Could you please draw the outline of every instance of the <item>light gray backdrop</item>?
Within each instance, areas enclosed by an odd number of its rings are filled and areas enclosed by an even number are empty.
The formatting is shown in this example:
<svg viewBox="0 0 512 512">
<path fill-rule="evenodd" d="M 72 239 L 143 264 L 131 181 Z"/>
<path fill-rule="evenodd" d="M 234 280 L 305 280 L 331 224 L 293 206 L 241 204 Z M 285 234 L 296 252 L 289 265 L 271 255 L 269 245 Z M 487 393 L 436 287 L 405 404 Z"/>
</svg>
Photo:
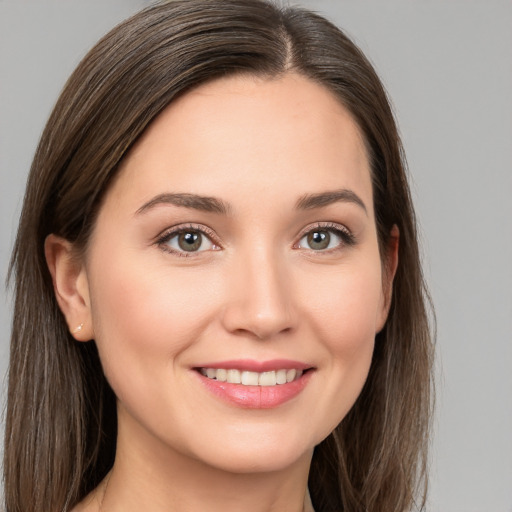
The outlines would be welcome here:
<svg viewBox="0 0 512 512">
<path fill-rule="evenodd" d="M 412 174 L 414 194 L 422 230 L 425 266 L 438 315 L 438 400 L 432 456 L 430 511 L 439 512 L 512 512 L 512 88 L 512 2 L 500 0 L 305 0 L 297 2 L 326 14 L 354 38 L 373 61 L 394 102 Z M 22 200 L 24 184 L 36 143 L 59 90 L 83 54 L 108 28 L 149 2 L 135 0 L 0 0 L 0 279 L 4 279 Z M 0 303 L 0 376 L 6 374 L 10 315 L 9 296 L 2 291 Z"/>
</svg>

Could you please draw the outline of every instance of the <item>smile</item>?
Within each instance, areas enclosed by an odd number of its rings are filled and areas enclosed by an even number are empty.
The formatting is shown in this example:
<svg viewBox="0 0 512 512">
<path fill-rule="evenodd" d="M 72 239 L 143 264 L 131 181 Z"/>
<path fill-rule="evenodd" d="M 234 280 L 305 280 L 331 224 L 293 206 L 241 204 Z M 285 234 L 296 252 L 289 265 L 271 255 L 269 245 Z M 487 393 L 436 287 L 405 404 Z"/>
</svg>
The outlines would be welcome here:
<svg viewBox="0 0 512 512">
<path fill-rule="evenodd" d="M 240 384 L 246 386 L 275 386 L 290 383 L 300 378 L 303 374 L 303 370 L 297 369 L 282 369 L 262 372 L 258 372 L 235 369 L 200 368 L 199 370 L 202 375 L 210 379 L 231 384 Z"/>
<path fill-rule="evenodd" d="M 204 363 L 193 368 L 204 388 L 223 402 L 239 408 L 260 409 L 271 409 L 280 406 L 298 396 L 308 384 L 315 372 L 316 368 L 306 363 L 281 359 L 262 362 L 250 360 L 239 360 Z"/>
</svg>

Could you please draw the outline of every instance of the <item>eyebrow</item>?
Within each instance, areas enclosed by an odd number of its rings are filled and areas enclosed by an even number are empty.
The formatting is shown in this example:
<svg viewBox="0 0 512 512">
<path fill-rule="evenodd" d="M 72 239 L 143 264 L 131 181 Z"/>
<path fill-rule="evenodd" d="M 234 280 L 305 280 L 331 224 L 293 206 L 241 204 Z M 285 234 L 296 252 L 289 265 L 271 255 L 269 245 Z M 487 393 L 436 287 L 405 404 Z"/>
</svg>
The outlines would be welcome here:
<svg viewBox="0 0 512 512">
<path fill-rule="evenodd" d="M 136 212 L 137 216 L 159 205 L 169 204 L 203 211 L 227 215 L 232 210 L 229 204 L 217 198 L 188 193 L 164 193 L 156 196 L 141 206 Z M 338 202 L 347 202 L 355 204 L 363 209 L 367 213 L 366 206 L 360 197 L 352 191 L 347 189 L 342 189 L 338 190 L 312 194 L 306 194 L 299 198 L 296 204 L 296 208 L 300 210 L 305 210 L 323 207 Z"/>
<path fill-rule="evenodd" d="M 216 213 L 225 215 L 229 213 L 230 209 L 229 205 L 220 199 L 188 193 L 164 193 L 154 197 L 139 208 L 136 212 L 137 215 L 145 212 L 159 205 L 164 205 L 168 204 L 208 212 Z"/>
<path fill-rule="evenodd" d="M 368 212 L 366 206 L 360 197 L 354 192 L 348 189 L 339 189 L 341 190 L 329 191 L 321 193 L 303 195 L 296 203 L 296 208 L 300 210 L 305 210 L 323 207 L 338 202 L 346 202 L 355 204 L 362 208 L 367 215 Z"/>
</svg>

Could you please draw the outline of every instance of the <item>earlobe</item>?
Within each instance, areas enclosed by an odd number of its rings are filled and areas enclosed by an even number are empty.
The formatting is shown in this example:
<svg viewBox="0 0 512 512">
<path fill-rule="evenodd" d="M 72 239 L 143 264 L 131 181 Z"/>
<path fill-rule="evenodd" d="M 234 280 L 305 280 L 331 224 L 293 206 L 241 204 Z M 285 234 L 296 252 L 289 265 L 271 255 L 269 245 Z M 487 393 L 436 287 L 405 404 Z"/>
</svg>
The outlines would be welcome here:
<svg viewBox="0 0 512 512">
<path fill-rule="evenodd" d="M 45 239 L 45 257 L 52 279 L 55 295 L 60 308 L 66 319 L 70 332 L 77 341 L 90 341 L 94 336 L 92 325 L 89 291 L 86 269 L 82 260 L 76 256 L 72 244 L 64 238 L 51 234 Z"/>
<path fill-rule="evenodd" d="M 393 225 L 390 234 L 389 242 L 384 257 L 383 265 L 382 288 L 382 293 L 381 316 L 378 323 L 377 333 L 384 327 L 391 305 L 393 289 L 393 283 L 398 265 L 399 243 L 400 232 L 397 226 Z"/>
</svg>

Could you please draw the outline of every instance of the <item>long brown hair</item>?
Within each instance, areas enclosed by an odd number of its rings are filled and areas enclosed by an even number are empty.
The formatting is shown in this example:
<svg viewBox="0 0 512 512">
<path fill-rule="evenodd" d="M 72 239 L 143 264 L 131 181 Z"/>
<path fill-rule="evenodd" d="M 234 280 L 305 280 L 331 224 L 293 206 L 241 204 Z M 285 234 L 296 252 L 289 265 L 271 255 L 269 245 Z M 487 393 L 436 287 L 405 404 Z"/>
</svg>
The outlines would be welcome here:
<svg viewBox="0 0 512 512">
<path fill-rule="evenodd" d="M 56 301 L 43 250 L 46 235 L 56 233 L 84 249 L 105 193 L 126 154 L 148 126 L 173 99 L 196 86 L 216 78 L 241 73 L 273 78 L 289 71 L 303 75 L 331 90 L 355 118 L 364 136 L 371 165 L 377 229 L 381 248 L 386 245 L 393 224 L 400 230 L 399 263 L 388 321 L 377 337 L 369 377 L 354 407 L 332 434 L 315 449 L 309 483 L 313 503 L 319 511 L 404 511 L 425 506 L 427 436 L 431 409 L 432 344 L 426 305 L 428 300 L 420 266 L 415 218 L 407 182 L 404 158 L 395 122 L 383 86 L 365 56 L 340 30 L 321 17 L 301 8 L 276 6 L 261 0 L 179 0 L 151 6 L 116 27 L 89 52 L 69 79 L 44 130 L 31 169 L 10 270 L 15 283 L 15 299 L 10 358 L 4 463 L 5 496 L 7 512 L 58 512 L 69 510 L 97 486 L 114 462 L 116 435 L 115 396 L 105 380 L 94 342 L 77 344 L 72 338 Z"/>
</svg>

